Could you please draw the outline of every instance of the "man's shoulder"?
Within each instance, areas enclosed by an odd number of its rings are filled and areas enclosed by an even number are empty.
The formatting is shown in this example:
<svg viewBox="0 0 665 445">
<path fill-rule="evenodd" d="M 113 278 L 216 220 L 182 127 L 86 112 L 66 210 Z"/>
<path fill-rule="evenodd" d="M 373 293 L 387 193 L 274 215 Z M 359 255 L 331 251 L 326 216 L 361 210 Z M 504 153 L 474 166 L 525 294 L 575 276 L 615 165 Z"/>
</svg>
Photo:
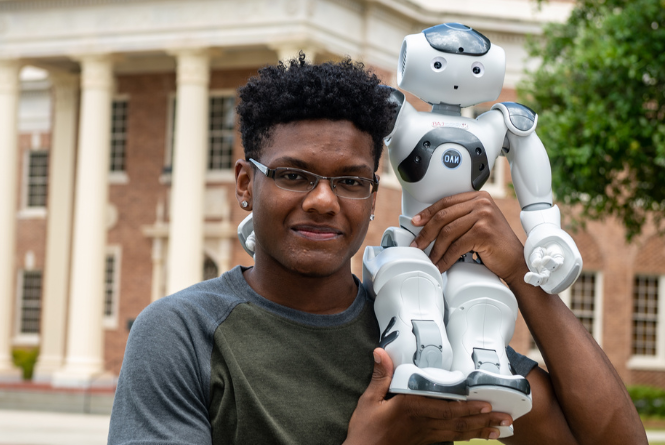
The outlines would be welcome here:
<svg viewBox="0 0 665 445">
<path fill-rule="evenodd" d="M 189 325 L 196 324 L 205 326 L 213 330 L 224 321 L 237 305 L 248 302 L 243 296 L 243 292 L 238 283 L 238 279 L 242 277 L 242 272 L 239 266 L 218 277 L 198 283 L 152 303 L 144 309 L 137 320 L 148 321 L 146 319 L 161 323 L 177 321 L 184 322 Z"/>
</svg>

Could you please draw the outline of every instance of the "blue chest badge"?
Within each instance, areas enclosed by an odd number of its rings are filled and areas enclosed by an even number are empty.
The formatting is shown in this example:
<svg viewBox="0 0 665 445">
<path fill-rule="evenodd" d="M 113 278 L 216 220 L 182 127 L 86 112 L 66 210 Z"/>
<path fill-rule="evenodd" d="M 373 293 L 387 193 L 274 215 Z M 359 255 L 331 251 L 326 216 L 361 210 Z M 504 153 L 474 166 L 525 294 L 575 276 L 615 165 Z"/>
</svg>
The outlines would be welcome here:
<svg viewBox="0 0 665 445">
<path fill-rule="evenodd" d="M 447 167 L 451 169 L 455 169 L 460 165 L 462 160 L 461 155 L 457 150 L 453 149 L 448 149 L 442 156 L 443 164 Z"/>
</svg>

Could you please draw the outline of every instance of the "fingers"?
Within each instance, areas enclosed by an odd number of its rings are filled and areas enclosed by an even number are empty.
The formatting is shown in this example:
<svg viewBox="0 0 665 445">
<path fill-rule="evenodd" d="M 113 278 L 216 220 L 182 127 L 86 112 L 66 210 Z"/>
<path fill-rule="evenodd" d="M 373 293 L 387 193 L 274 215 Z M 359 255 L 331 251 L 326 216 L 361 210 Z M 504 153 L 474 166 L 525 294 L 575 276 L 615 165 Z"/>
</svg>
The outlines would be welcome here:
<svg viewBox="0 0 665 445">
<path fill-rule="evenodd" d="M 548 270 L 547 273 L 542 274 L 538 273 L 529 272 L 525 274 L 524 281 L 529 284 L 535 287 L 539 286 L 542 284 L 546 284 L 549 279 L 549 274 Z"/>
<path fill-rule="evenodd" d="M 413 405 L 409 407 L 409 411 L 415 416 L 424 417 L 439 420 L 450 420 L 465 417 L 491 413 L 491 404 L 487 402 L 477 401 L 453 401 L 417 396 L 407 398 L 409 403 Z"/>
<path fill-rule="evenodd" d="M 414 417 L 426 419 L 426 426 L 432 430 L 432 438 L 439 440 L 447 440 L 462 441 L 477 438 L 494 439 L 499 437 L 498 427 L 512 425 L 513 421 L 507 413 L 491 412 L 491 405 L 485 402 L 475 401 L 464 402 L 450 401 L 420 397 L 406 397 L 402 402 L 411 404 L 407 411 Z"/>
<path fill-rule="evenodd" d="M 428 223 L 436 214 L 442 210 L 473 199 L 480 194 L 477 192 L 465 192 L 467 193 L 462 193 L 443 198 L 422 211 L 413 218 L 412 223 L 417 226 L 422 226 Z"/>
<path fill-rule="evenodd" d="M 362 397 L 369 397 L 371 400 L 378 401 L 384 400 L 389 389 L 393 373 L 393 367 L 392 362 L 386 351 L 381 348 L 378 348 L 373 351 L 374 359 L 374 368 L 371 380 L 369 385 Z"/>
<path fill-rule="evenodd" d="M 446 271 L 459 260 L 463 254 L 473 251 L 480 252 L 481 250 L 476 245 L 478 238 L 472 229 L 466 231 L 458 238 L 453 241 L 447 246 L 439 246 L 442 240 L 438 240 L 430 254 L 430 258 L 437 268 L 442 272 Z"/>
<path fill-rule="evenodd" d="M 448 207 L 437 210 L 435 213 L 429 214 L 436 205 L 449 198 L 443 200 L 438 202 L 434 205 L 424 210 L 418 215 L 422 215 L 427 211 L 428 217 L 420 220 L 424 226 L 411 245 L 413 247 L 417 247 L 423 249 L 429 245 L 433 241 L 439 237 L 440 233 L 446 234 L 450 229 L 448 226 L 460 218 L 470 214 L 475 209 L 471 202 L 467 201 Z M 412 219 L 415 221 L 416 217 Z"/>
</svg>

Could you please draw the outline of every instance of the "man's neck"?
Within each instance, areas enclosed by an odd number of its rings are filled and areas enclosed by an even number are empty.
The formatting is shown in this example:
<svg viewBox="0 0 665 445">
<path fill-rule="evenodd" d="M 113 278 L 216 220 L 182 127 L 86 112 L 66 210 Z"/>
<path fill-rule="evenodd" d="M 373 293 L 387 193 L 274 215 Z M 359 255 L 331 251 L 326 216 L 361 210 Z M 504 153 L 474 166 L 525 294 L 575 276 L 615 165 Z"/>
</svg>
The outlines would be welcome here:
<svg viewBox="0 0 665 445">
<path fill-rule="evenodd" d="M 344 311 L 354 302 L 358 291 L 358 286 L 353 278 L 349 264 L 329 276 L 308 276 L 285 268 L 273 262 L 262 261 L 258 257 L 254 267 L 245 271 L 243 276 L 252 289 L 265 298 L 277 304 L 301 311 L 316 314 L 336 314 Z"/>
</svg>

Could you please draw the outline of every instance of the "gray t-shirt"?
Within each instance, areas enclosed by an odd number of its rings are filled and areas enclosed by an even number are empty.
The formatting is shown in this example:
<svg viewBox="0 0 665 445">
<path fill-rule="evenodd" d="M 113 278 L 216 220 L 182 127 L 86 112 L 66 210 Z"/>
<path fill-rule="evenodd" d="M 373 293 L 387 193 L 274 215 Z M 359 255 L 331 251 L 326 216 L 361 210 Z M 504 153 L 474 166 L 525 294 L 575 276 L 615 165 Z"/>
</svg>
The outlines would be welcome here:
<svg viewBox="0 0 665 445">
<path fill-rule="evenodd" d="M 138 317 L 131 330 L 116 394 L 110 425 L 109 444 L 163 445 L 178 444 L 339 444 L 346 438 L 348 423 L 360 396 L 369 384 L 373 368 L 372 350 L 378 345 L 379 332 L 373 309 L 373 303 L 361 285 L 352 306 L 342 313 L 331 315 L 318 315 L 301 312 L 274 303 L 253 292 L 244 279 L 241 267 L 237 267 L 218 278 L 203 282 L 151 304 Z M 517 374 L 525 375 L 535 366 L 534 362 L 508 348 L 508 356 Z"/>
</svg>

